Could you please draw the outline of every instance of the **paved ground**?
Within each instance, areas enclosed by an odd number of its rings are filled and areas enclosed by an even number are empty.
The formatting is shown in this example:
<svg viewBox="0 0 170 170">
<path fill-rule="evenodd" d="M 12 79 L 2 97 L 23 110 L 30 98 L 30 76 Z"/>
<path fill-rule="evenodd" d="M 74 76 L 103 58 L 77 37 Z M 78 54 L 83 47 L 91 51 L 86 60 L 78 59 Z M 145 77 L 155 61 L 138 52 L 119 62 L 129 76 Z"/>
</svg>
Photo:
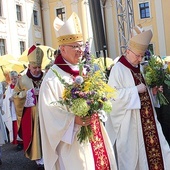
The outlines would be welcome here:
<svg viewBox="0 0 170 170">
<path fill-rule="evenodd" d="M 24 152 L 22 151 L 18 151 L 16 150 L 16 146 L 8 143 L 8 144 L 3 145 L 2 148 L 2 165 L 0 165 L 0 170 L 36 170 L 37 168 L 36 164 L 35 162 L 28 159 L 24 156 Z"/>
</svg>

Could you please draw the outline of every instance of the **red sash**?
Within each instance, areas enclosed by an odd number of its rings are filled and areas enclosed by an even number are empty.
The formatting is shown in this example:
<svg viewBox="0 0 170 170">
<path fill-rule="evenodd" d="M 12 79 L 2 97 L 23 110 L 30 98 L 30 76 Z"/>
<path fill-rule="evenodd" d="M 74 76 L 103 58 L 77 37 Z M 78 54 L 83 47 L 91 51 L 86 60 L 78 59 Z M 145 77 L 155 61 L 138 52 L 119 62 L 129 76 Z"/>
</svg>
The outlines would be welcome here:
<svg viewBox="0 0 170 170">
<path fill-rule="evenodd" d="M 25 152 L 29 149 L 32 139 L 33 127 L 32 122 L 32 118 L 31 111 L 32 113 L 31 107 L 27 107 L 29 108 L 24 108 L 23 115 L 21 121 L 20 136 L 22 138 L 23 142 L 23 147 L 25 148 L 23 148 Z"/>
<path fill-rule="evenodd" d="M 18 144 L 17 140 L 18 128 L 17 121 L 15 120 L 16 121 L 12 121 L 13 127 L 13 139 L 12 144 Z"/>
<path fill-rule="evenodd" d="M 10 84 L 10 88 L 13 89 L 14 89 L 15 85 L 14 84 Z"/>
<path fill-rule="evenodd" d="M 92 120 L 91 127 L 93 134 L 94 138 L 93 141 L 91 141 L 92 150 L 95 164 L 95 170 L 110 170 L 110 165 L 109 160 L 106 149 L 102 133 L 101 129 L 100 122 L 98 115 L 99 114 L 93 114 L 91 117 L 91 122 Z"/>
</svg>

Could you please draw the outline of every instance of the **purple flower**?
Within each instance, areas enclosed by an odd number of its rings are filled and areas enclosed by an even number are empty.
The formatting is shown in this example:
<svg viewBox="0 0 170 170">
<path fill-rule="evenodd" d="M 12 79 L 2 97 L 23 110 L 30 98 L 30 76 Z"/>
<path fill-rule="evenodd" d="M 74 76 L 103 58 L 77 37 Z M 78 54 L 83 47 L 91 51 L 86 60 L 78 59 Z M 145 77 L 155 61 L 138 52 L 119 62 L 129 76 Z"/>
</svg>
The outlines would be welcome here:
<svg viewBox="0 0 170 170">
<path fill-rule="evenodd" d="M 89 65 L 86 64 L 84 67 L 88 73 L 89 71 L 90 73 L 90 69 L 91 70 Z"/>
<path fill-rule="evenodd" d="M 73 100 L 74 99 L 78 98 L 77 95 L 73 94 L 72 95 Z"/>
<path fill-rule="evenodd" d="M 148 49 L 145 53 L 146 56 L 151 56 L 151 54 L 149 50 Z"/>
<path fill-rule="evenodd" d="M 91 105 L 92 104 L 91 100 L 88 100 L 86 101 L 88 105 Z"/>
<path fill-rule="evenodd" d="M 83 59 L 85 59 L 85 67 L 87 72 L 90 72 L 93 67 L 92 66 L 91 56 L 89 50 L 89 42 L 86 42 L 85 47 L 84 56 L 83 54 Z"/>
<path fill-rule="evenodd" d="M 89 53 L 89 42 L 87 41 L 85 45 L 84 55 L 90 54 Z"/>
<path fill-rule="evenodd" d="M 80 89 L 76 87 L 75 87 L 71 89 L 71 93 L 75 93 L 76 91 L 80 91 Z"/>
<path fill-rule="evenodd" d="M 145 56 L 145 60 L 147 60 L 148 61 L 151 57 L 151 52 L 148 50 L 147 50 L 144 55 Z"/>
<path fill-rule="evenodd" d="M 78 98 L 78 95 L 77 94 L 81 91 L 77 88 L 72 88 L 71 91 L 71 97 L 74 99 Z"/>
<path fill-rule="evenodd" d="M 104 97 L 103 96 L 102 101 L 107 101 L 107 99 L 108 98 Z"/>
</svg>

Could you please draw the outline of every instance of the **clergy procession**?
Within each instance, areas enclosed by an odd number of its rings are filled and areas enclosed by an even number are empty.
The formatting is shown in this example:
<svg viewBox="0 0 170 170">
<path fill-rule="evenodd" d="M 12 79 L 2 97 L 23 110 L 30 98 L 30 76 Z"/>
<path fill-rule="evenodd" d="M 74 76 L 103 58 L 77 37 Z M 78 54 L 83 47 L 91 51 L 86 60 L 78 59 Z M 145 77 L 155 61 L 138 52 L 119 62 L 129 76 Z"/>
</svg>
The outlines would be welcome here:
<svg viewBox="0 0 170 170">
<path fill-rule="evenodd" d="M 27 62 L 26 67 L 20 72 L 14 69 L 7 72 L 3 70 L 4 80 L 0 82 L 0 170 L 5 161 L 3 155 L 3 147 L 8 144 L 15 145 L 17 152 L 23 152 L 24 158 L 35 162 L 36 169 L 55 170 L 170 170 L 170 119 L 167 114 L 170 110 L 170 57 L 162 58 L 151 53 L 148 49 L 148 47 L 153 36 L 152 30 L 144 30 L 141 25 L 134 26 L 126 50 L 125 54 L 116 58 L 116 60 L 106 59 L 107 65 L 107 73 L 103 66 L 104 60 L 97 59 L 90 53 L 90 43 L 83 39 L 82 29 L 78 15 L 74 11 L 64 23 L 60 18 L 56 17 L 53 24 L 56 35 L 56 40 L 59 46 L 56 50 L 50 47 L 45 50 L 40 46 L 34 44 L 25 52 L 25 56 L 20 59 L 21 63 Z"/>
</svg>

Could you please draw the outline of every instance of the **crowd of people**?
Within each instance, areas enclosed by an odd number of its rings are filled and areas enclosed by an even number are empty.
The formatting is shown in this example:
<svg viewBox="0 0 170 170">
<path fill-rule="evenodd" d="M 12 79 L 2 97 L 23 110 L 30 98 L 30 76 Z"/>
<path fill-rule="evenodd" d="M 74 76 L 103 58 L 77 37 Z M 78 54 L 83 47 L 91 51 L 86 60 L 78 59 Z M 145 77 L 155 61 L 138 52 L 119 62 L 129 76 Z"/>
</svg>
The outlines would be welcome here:
<svg viewBox="0 0 170 170">
<path fill-rule="evenodd" d="M 79 17 L 74 12 L 65 23 L 57 17 L 54 21 L 54 29 L 56 33 L 56 40 L 59 46 L 59 50 L 56 50 L 54 56 L 54 62 L 46 66 L 45 71 L 41 67 L 44 55 L 43 51 L 37 46 L 33 45 L 29 50 L 27 55 L 29 63 L 25 74 L 19 77 L 15 70 L 6 74 L 6 82 L 0 82 L 0 164 L 2 164 L 1 158 L 3 154 L 1 151 L 2 145 L 9 142 L 17 146 L 18 151 L 23 149 L 25 156 L 37 164 L 37 169 L 54 170 L 170 170 L 170 158 L 169 119 L 168 114 L 170 106 L 162 106 L 157 109 L 153 101 L 153 95 L 157 95 L 157 90 L 148 88 L 142 73 L 140 64 L 143 60 L 145 53 L 152 38 L 152 30 L 145 31 L 138 26 L 134 27 L 132 32 L 132 36 L 129 41 L 126 53 L 119 58 L 111 69 L 106 82 L 112 88 L 116 88 L 117 94 L 112 102 L 112 109 L 105 124 L 100 121 L 98 116 L 92 117 L 90 114 L 84 117 L 74 114 L 70 108 L 66 105 L 56 105 L 51 102 L 58 101 L 64 97 L 64 85 L 59 76 L 56 76 L 55 72 L 63 78 L 65 83 L 70 84 L 80 74 L 80 68 L 85 76 L 87 74 L 84 68 L 80 67 L 80 62 L 83 57 L 84 51 L 83 36 Z M 95 136 L 94 140 L 89 140 L 81 143 L 78 139 L 78 135 L 82 127 L 87 127 L 92 125 Z M 162 92 L 168 95 L 169 89 L 163 84 Z M 95 63 L 95 68 L 94 72 L 100 69 Z"/>
</svg>

